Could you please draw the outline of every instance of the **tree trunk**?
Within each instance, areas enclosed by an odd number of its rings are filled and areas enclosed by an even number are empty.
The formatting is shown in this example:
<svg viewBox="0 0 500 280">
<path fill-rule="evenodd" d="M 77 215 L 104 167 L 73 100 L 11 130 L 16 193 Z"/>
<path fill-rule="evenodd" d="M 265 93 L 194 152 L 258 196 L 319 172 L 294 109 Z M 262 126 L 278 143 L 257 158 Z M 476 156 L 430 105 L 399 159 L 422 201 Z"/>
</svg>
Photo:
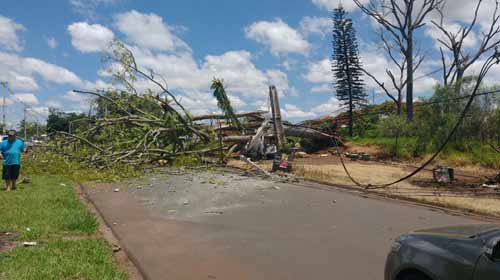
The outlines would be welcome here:
<svg viewBox="0 0 500 280">
<path fill-rule="evenodd" d="M 350 94 L 349 99 L 349 136 L 352 137 L 353 135 L 353 109 L 352 94 Z"/>
<path fill-rule="evenodd" d="M 353 105 L 352 80 L 350 68 L 350 64 L 349 57 L 347 51 L 347 44 L 345 41 L 345 30 L 343 30 L 344 34 L 344 48 L 345 64 L 347 77 L 348 79 L 348 84 L 349 104 L 349 130 L 348 132 L 350 137 L 353 137 L 353 122 L 354 124 L 353 115 Z"/>
<path fill-rule="evenodd" d="M 401 92 L 399 92 L 398 96 L 397 105 L 396 103 L 397 109 L 397 115 L 399 116 L 401 115 L 402 107 L 402 96 Z"/>
<path fill-rule="evenodd" d="M 407 114 L 407 119 L 410 123 L 413 119 L 413 32 L 412 27 L 408 27 L 407 40 L 407 50 L 406 54 L 407 58 L 407 92 L 406 96 Z M 409 22 L 411 22 L 411 8 L 409 14 L 410 19 Z"/>
</svg>

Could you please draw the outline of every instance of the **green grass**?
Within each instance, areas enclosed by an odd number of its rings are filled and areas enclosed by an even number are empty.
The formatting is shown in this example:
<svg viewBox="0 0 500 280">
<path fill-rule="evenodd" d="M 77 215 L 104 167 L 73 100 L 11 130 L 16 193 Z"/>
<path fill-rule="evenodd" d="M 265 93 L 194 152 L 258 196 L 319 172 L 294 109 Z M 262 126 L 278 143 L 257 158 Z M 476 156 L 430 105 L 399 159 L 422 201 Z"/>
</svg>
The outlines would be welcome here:
<svg viewBox="0 0 500 280">
<path fill-rule="evenodd" d="M 32 183 L 18 185 L 18 190 L 11 192 L 0 191 L 0 211 L 1 215 L 0 224 L 0 229 L 9 230 L 13 230 L 19 233 L 22 240 L 33 240 L 50 238 L 53 235 L 61 235 L 68 234 L 75 235 L 95 233 L 97 223 L 95 217 L 91 215 L 76 197 L 72 189 L 72 182 L 59 176 L 31 176 Z"/>
<path fill-rule="evenodd" d="M 395 138 L 381 137 L 375 138 L 351 138 L 350 142 L 361 145 L 376 145 L 382 147 L 383 156 L 391 157 L 394 155 L 400 158 L 411 158 L 414 154 L 415 149 L 416 151 L 417 140 L 416 138 L 404 137 L 399 137 L 396 151 L 396 143 Z"/>
<path fill-rule="evenodd" d="M 144 175 L 144 170 L 139 167 L 123 165 L 124 164 L 115 164 L 107 168 L 101 169 L 92 168 L 81 162 L 66 159 L 62 156 L 47 150 L 37 149 L 28 154 L 23 161 L 23 168 L 26 174 L 31 175 L 58 175 L 75 182 L 117 182 L 127 178 L 135 177 L 136 178 Z"/>
<path fill-rule="evenodd" d="M 489 145 L 481 143 L 478 141 L 469 141 L 467 146 L 460 146 L 452 144 L 447 145 L 439 157 L 440 160 L 453 164 L 461 165 L 472 164 L 479 165 L 490 168 L 500 168 L 500 154 L 493 150 Z M 418 143 L 416 138 L 406 137 L 402 137 L 398 139 L 398 144 L 397 157 L 401 158 L 408 159 L 418 154 L 418 156 L 423 157 L 427 155 L 431 155 L 434 151 L 426 147 L 424 143 Z M 387 156 L 391 156 L 395 154 L 395 138 L 380 137 L 375 138 L 353 138 L 349 139 L 350 142 L 361 145 L 376 145 L 382 148 L 383 155 Z"/>
<path fill-rule="evenodd" d="M 20 177 L 28 176 L 32 182 L 25 184 L 18 184 L 18 189 L 12 192 L 0 191 L 0 231 L 18 232 L 20 241 L 36 241 L 39 245 L 32 247 L 20 247 L 8 252 L 0 252 L 0 279 L 18 280 L 33 279 L 83 279 L 90 280 L 113 279 L 127 279 L 126 274 L 119 272 L 113 261 L 111 248 L 102 238 L 97 235 L 97 220 L 79 200 L 72 188 L 75 181 L 94 180 L 113 180 L 115 175 L 110 173 L 101 174 L 97 171 L 78 167 L 77 163 L 65 162 L 54 156 L 36 154 L 24 159 Z M 65 241 L 64 237 L 70 237 L 69 241 Z"/>
<path fill-rule="evenodd" d="M 19 280 L 33 280 L 87 279 L 94 279 L 98 280 L 113 279 L 127 279 L 126 275 L 115 270 L 109 247 L 103 240 L 95 239 L 82 239 L 84 240 L 66 241 L 59 240 L 38 246 L 19 248 L 10 253 L 4 254 L 0 254 L 0 279 Z"/>
</svg>

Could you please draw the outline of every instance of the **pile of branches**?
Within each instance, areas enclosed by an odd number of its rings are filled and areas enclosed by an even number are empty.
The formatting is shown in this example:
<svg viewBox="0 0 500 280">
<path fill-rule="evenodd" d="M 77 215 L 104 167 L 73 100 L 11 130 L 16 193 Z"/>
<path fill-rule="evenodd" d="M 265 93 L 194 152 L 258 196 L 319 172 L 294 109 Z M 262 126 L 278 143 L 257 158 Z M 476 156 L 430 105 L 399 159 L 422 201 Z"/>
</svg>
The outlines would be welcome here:
<svg viewBox="0 0 500 280">
<path fill-rule="evenodd" d="M 168 88 L 166 81 L 152 71 L 145 71 L 139 68 L 132 53 L 122 43 L 117 41 L 112 46 L 112 50 L 105 59 L 115 70 L 112 74 L 119 86 L 106 90 L 90 91 L 74 90 L 77 94 L 90 95 L 95 106 L 94 113 L 83 119 L 78 127 L 72 131 L 56 131 L 52 133 L 52 147 L 59 153 L 76 160 L 85 162 L 93 166 L 101 168 L 117 163 L 136 165 L 157 161 L 167 160 L 186 155 L 226 157 L 234 152 L 247 153 L 255 150 L 255 142 L 262 146 L 264 138 L 273 134 L 270 124 L 263 111 L 235 113 L 231 105 L 222 80 L 214 79 L 211 88 L 214 92 L 214 96 L 222 113 L 199 116 L 192 116 L 172 92 Z M 331 136 L 318 131 L 286 125 L 285 132 L 291 136 L 320 138 L 331 141 Z M 135 85 L 146 82 L 154 86 L 155 90 L 147 89 L 140 92 Z"/>
</svg>

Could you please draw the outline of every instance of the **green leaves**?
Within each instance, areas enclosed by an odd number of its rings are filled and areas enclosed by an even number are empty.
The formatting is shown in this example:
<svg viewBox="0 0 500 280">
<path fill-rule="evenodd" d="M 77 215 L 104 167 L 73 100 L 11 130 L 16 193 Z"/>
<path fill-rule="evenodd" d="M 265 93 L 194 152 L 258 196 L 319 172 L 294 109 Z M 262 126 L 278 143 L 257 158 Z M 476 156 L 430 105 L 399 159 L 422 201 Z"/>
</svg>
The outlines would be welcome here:
<svg viewBox="0 0 500 280">
<path fill-rule="evenodd" d="M 214 91 L 213 95 L 217 100 L 218 104 L 218 108 L 222 111 L 226 118 L 226 121 L 241 130 L 242 126 L 235 114 L 232 107 L 229 99 L 226 93 L 222 80 L 215 78 L 214 77 L 211 87 Z"/>
</svg>

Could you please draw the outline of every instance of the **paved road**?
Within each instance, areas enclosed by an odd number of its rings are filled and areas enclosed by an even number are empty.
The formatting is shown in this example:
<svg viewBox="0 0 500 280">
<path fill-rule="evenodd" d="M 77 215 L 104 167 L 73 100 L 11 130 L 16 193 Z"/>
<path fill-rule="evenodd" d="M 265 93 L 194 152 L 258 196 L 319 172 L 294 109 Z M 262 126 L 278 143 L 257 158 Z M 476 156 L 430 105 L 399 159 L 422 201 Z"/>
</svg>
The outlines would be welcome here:
<svg viewBox="0 0 500 280">
<path fill-rule="evenodd" d="M 188 174 L 152 176 L 147 182 L 134 182 L 119 187 L 120 192 L 113 192 L 114 186 L 87 188 L 87 193 L 122 242 L 125 248 L 149 279 L 171 279 L 175 280 L 194 279 L 335 279 L 340 280 L 383 279 L 383 268 L 386 254 L 391 243 L 399 234 L 419 228 L 478 222 L 467 218 L 449 215 L 424 208 L 397 202 L 372 199 L 338 190 L 325 190 L 263 180 L 228 173 L 220 174 L 197 172 Z"/>
</svg>

